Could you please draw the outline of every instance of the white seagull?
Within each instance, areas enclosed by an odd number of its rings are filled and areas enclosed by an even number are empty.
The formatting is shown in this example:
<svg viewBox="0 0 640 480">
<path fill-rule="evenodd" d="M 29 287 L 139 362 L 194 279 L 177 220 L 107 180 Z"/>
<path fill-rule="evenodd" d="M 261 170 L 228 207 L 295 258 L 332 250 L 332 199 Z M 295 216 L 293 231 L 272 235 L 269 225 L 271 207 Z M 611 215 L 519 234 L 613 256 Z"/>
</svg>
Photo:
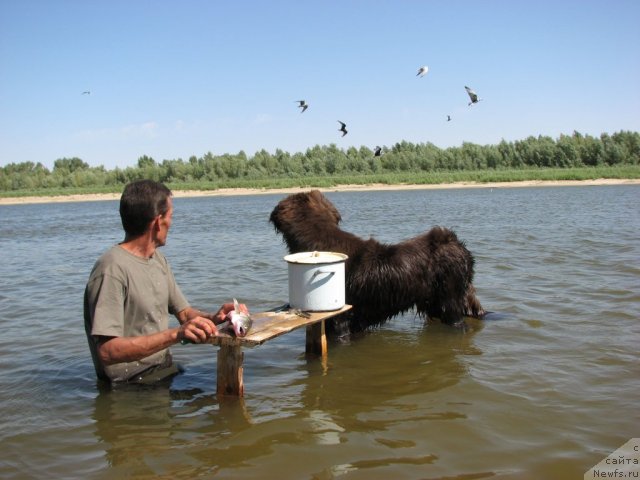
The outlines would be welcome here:
<svg viewBox="0 0 640 480">
<path fill-rule="evenodd" d="M 464 87 L 467 92 L 469 96 L 471 101 L 468 105 L 470 106 L 473 104 L 477 103 L 481 100 L 476 93 L 476 92 L 467 86 Z"/>
<path fill-rule="evenodd" d="M 419 76 L 422 77 L 428 73 L 429 67 L 427 66 L 422 66 L 418 71 L 417 75 L 415 76 Z"/>
<path fill-rule="evenodd" d="M 301 112 L 299 113 L 303 113 L 308 107 L 308 105 L 305 100 L 298 100 L 297 102 L 299 103 L 298 107 L 301 108 Z"/>
</svg>

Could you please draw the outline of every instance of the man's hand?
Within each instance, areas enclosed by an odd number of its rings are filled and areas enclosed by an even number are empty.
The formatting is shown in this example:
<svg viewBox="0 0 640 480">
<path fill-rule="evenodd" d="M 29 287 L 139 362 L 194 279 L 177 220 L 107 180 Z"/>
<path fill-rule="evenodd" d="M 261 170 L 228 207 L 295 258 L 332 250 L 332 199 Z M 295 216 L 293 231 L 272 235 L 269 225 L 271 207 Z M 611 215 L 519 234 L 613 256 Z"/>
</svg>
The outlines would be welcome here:
<svg viewBox="0 0 640 480">
<path fill-rule="evenodd" d="M 217 335 L 218 331 L 213 321 L 209 318 L 198 315 L 187 320 L 179 326 L 178 335 L 178 340 L 194 343 L 204 343 L 210 338 Z"/>
</svg>

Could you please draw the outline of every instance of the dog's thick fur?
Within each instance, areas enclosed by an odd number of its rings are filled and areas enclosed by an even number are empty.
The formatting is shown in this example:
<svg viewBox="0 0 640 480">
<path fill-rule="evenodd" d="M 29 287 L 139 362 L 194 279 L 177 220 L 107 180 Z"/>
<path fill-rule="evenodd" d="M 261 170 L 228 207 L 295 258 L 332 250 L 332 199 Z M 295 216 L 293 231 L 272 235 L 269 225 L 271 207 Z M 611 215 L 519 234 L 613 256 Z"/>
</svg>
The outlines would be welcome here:
<svg viewBox="0 0 640 480">
<path fill-rule="evenodd" d="M 482 317 L 484 313 L 472 283 L 474 274 L 474 260 L 472 255 L 452 231 L 445 228 L 435 227 L 425 233 L 397 244 L 383 244 L 372 238 L 365 240 L 353 234 L 339 229 L 341 215 L 332 203 L 318 190 L 290 195 L 279 202 L 270 215 L 270 220 L 277 232 L 281 233 L 290 253 L 309 251 L 333 251 L 349 255 L 345 267 L 346 302 L 354 307 L 349 318 L 340 325 L 340 320 L 326 327 L 339 335 L 359 332 L 371 326 L 378 325 L 398 314 L 415 307 L 418 314 L 424 317 L 437 318 L 448 324 L 459 324 L 464 316 Z"/>
</svg>

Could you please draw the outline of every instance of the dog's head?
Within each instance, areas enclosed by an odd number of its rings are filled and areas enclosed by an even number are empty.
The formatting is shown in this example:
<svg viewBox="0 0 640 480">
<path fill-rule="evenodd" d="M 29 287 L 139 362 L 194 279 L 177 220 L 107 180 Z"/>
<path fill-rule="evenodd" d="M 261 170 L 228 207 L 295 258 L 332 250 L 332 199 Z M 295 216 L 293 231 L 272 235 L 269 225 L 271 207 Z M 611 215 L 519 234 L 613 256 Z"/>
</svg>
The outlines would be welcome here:
<svg viewBox="0 0 640 480">
<path fill-rule="evenodd" d="M 341 215 L 332 203 L 318 190 L 312 190 L 308 192 L 303 192 L 291 195 L 285 198 L 279 202 L 272 212 L 269 220 L 274 226 L 276 230 L 282 233 L 287 233 L 293 228 L 299 228 L 304 225 L 314 225 L 322 227 L 337 226 L 341 220 Z"/>
</svg>

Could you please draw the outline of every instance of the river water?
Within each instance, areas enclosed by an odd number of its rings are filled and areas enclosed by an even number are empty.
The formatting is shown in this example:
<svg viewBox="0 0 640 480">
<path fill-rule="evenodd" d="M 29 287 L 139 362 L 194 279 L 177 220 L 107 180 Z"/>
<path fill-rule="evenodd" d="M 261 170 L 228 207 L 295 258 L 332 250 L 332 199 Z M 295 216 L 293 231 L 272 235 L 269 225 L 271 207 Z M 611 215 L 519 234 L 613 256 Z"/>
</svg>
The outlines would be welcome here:
<svg viewBox="0 0 640 480">
<path fill-rule="evenodd" d="M 176 345 L 171 351 L 187 369 L 167 388 L 98 389 L 83 329 L 82 299 L 85 282 L 96 257 L 122 237 L 116 201 L 0 206 L 0 325 L 0 478 L 210 478 L 353 479 L 480 478 L 575 479 L 631 438 L 640 436 L 640 207 L 640 186 L 582 187 L 499 188 L 326 193 L 343 215 L 343 229 L 387 242 L 400 241 L 438 224 L 454 229 L 475 256 L 477 293 L 486 309 L 499 313 L 494 320 L 472 321 L 464 332 L 435 323 L 425 324 L 411 313 L 394 319 L 349 344 L 329 344 L 328 364 L 304 356 L 304 329 L 244 351 L 245 398 L 216 398 L 216 347 L 209 345 Z M 287 298 L 286 248 L 267 220 L 281 193 L 252 196 L 176 198 L 173 227 L 164 251 L 184 292 L 195 307 L 213 309 L 235 296 L 256 312 L 284 303 Z"/>
</svg>

